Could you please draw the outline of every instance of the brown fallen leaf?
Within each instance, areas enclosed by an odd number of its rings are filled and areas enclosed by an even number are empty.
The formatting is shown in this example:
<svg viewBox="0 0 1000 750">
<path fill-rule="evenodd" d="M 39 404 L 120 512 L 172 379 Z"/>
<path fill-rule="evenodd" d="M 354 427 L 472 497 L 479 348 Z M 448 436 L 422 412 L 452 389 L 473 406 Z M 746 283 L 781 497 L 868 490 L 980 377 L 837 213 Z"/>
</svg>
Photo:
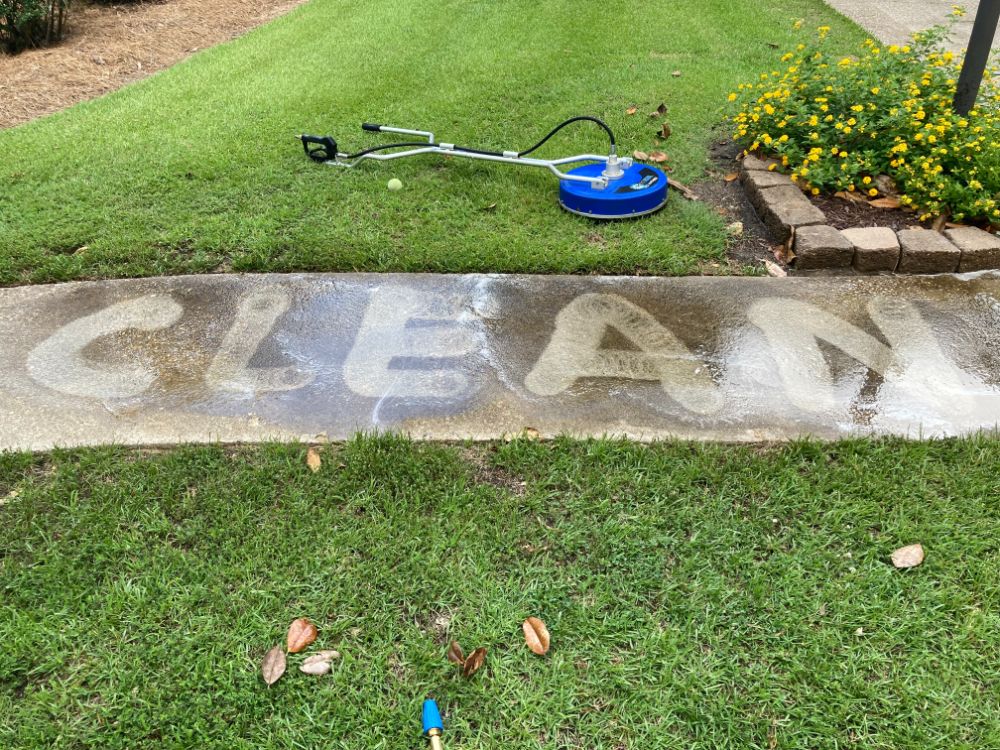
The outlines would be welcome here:
<svg viewBox="0 0 1000 750">
<path fill-rule="evenodd" d="M 465 656 L 461 647 L 457 641 L 452 641 L 449 646 L 447 653 L 448 660 L 460 666 L 464 665 L 465 661 Z"/>
<path fill-rule="evenodd" d="M 899 199 L 891 197 L 884 197 L 869 201 L 870 206 L 883 209 L 898 209 L 902 205 Z"/>
<path fill-rule="evenodd" d="M 769 275 L 773 277 L 781 278 L 787 276 L 787 272 L 777 264 L 765 258 L 763 262 Z"/>
<path fill-rule="evenodd" d="M 267 652 L 263 660 L 261 670 L 263 678 L 267 686 L 272 686 L 285 673 L 286 667 L 286 658 L 284 652 L 279 645 L 274 647 Z"/>
<path fill-rule="evenodd" d="M 635 106 L 631 106 L 626 109 L 626 114 L 630 116 L 636 114 L 638 110 L 639 109 Z"/>
<path fill-rule="evenodd" d="M 693 201 L 698 201 L 701 199 L 689 188 L 675 179 L 671 178 L 670 182 L 670 186 L 680 192 L 686 199 Z"/>
<path fill-rule="evenodd" d="M 306 455 L 306 464 L 311 471 L 315 473 L 321 468 L 322 462 L 319 452 L 316 447 L 310 445 Z"/>
<path fill-rule="evenodd" d="M 302 651 L 314 642 L 318 634 L 317 627 L 306 618 L 298 618 L 290 624 L 287 635 L 287 651 L 290 653 L 298 653 Z"/>
<path fill-rule="evenodd" d="M 661 126 L 659 136 L 665 140 L 669 138 L 672 132 L 670 125 L 664 121 Z"/>
<path fill-rule="evenodd" d="M 540 439 L 540 432 L 536 428 L 530 427 L 526 427 L 523 432 L 524 437 L 528 440 L 536 440 Z"/>
<path fill-rule="evenodd" d="M 739 172 L 733 172 L 725 175 L 724 180 L 727 182 L 733 182 L 739 178 Z"/>
<path fill-rule="evenodd" d="M 328 674 L 332 668 L 330 660 L 322 658 L 322 654 L 317 654 L 307 657 L 299 667 L 300 671 L 306 674 L 317 676 Z"/>
<path fill-rule="evenodd" d="M 633 159 L 640 161 L 649 161 L 649 154 L 642 151 L 637 150 L 633 152 Z"/>
<path fill-rule="evenodd" d="M 649 113 L 649 117 L 658 117 L 662 116 L 666 114 L 667 110 L 665 103 L 661 103 L 654 111 Z"/>
<path fill-rule="evenodd" d="M 485 647 L 479 647 L 465 661 L 462 672 L 464 677 L 469 678 L 473 676 L 483 666 L 487 650 Z"/>
<path fill-rule="evenodd" d="M 661 163 L 666 162 L 668 158 L 667 154 L 661 151 L 654 151 L 649 154 L 650 160 L 656 163 Z"/>
<path fill-rule="evenodd" d="M 529 617 L 522 623 L 522 628 L 527 646 L 534 653 L 538 655 L 544 655 L 549 650 L 550 642 L 550 634 L 544 622 L 538 618 L 534 617 Z"/>
<path fill-rule="evenodd" d="M 894 566 L 898 569 L 909 569 L 920 565 L 924 559 L 924 551 L 921 544 L 917 543 L 899 548 L 892 553 L 891 560 Z"/>
<path fill-rule="evenodd" d="M 849 202 L 858 203 L 867 203 L 867 199 L 862 195 L 856 192 L 843 191 L 839 191 L 834 194 L 836 197 Z"/>
</svg>

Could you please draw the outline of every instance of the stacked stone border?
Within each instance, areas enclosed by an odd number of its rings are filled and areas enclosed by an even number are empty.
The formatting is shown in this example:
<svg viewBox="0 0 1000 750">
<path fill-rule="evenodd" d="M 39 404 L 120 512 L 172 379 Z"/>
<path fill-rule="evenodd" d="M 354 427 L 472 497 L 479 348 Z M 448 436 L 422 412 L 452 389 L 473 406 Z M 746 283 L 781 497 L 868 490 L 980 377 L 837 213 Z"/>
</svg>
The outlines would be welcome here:
<svg viewBox="0 0 1000 750">
<path fill-rule="evenodd" d="M 1000 237 L 974 227 L 950 228 L 941 233 L 920 228 L 897 231 L 887 228 L 856 228 L 840 230 L 828 225 L 824 213 L 806 197 L 787 175 L 771 169 L 773 163 L 748 154 L 741 162 L 740 178 L 749 199 L 763 222 L 777 240 L 790 246 L 795 254 L 794 265 L 796 270 L 828 269 L 864 273 L 891 273 L 926 274 L 980 271 L 1000 268 Z"/>
</svg>

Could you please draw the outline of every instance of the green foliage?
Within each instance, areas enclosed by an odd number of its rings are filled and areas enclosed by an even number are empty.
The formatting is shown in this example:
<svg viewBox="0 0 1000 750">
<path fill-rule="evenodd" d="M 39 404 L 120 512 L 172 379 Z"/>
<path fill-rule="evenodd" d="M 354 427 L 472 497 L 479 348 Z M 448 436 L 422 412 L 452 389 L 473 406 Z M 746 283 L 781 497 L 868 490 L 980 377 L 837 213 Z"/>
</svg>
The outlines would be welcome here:
<svg viewBox="0 0 1000 750">
<path fill-rule="evenodd" d="M 875 178 L 887 174 L 895 181 L 902 205 L 915 209 L 922 219 L 947 213 L 955 220 L 986 220 L 1000 225 L 1000 91 L 995 70 L 989 70 L 976 107 L 965 117 L 951 107 L 962 61 L 942 46 L 950 27 L 942 26 L 914 36 L 911 45 L 883 47 L 869 38 L 855 56 L 838 56 L 829 51 L 828 27 L 820 27 L 815 38 L 780 57 L 786 68 L 761 74 L 755 82 L 741 84 L 728 98 L 740 107 L 733 119 L 736 139 L 746 144 L 746 150 L 772 155 L 791 171 L 792 179 L 816 195 L 823 191 L 859 191 L 872 198 L 881 195 Z"/>
<path fill-rule="evenodd" d="M 35 46 L 60 40 L 64 32 L 69 0 L 0 0 L 0 46 L 10 52 L 15 53 L 29 46 Z"/>
</svg>

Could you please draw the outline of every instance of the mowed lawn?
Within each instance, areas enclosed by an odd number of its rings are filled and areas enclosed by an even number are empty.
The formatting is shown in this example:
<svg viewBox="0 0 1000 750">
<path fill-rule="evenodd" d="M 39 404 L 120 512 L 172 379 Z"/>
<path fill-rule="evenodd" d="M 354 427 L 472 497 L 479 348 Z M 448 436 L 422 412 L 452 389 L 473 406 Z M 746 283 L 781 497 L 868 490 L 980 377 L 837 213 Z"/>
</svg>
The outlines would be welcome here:
<svg viewBox="0 0 1000 750">
<path fill-rule="evenodd" d="M 798 443 L 774 448 L 610 442 L 524 442 L 477 446 L 418 444 L 395 438 L 361 438 L 349 444 L 324 446 L 320 471 L 307 470 L 304 446 L 191 447 L 161 452 L 109 449 L 0 456 L 0 746 L 7 750 L 66 748 L 422 748 L 418 713 L 424 696 L 435 695 L 445 713 L 447 747 L 465 750 L 508 748 L 803 748 L 1000 748 L 1000 518 L 997 441 Z M 311 677 L 298 672 L 299 656 L 290 657 L 289 674 L 269 689 L 259 675 L 259 661 L 300 615 L 318 623 L 320 647 L 342 652 L 331 676 Z M 489 650 L 484 670 L 465 681 L 444 657 L 450 639 Z M 525 648 L 519 623 L 530 614 L 545 619 L 552 633 L 552 651 L 542 659 Z M 893 548 L 923 542 L 927 561 L 908 572 L 890 566 Z"/>
<path fill-rule="evenodd" d="M 431 129 L 443 140 L 487 148 L 525 149 L 561 120 L 580 113 L 604 117 L 618 134 L 622 151 L 649 150 L 661 121 L 646 114 L 665 102 L 674 135 L 664 144 L 676 179 L 696 182 L 708 167 L 707 152 L 732 85 L 773 67 L 780 51 L 794 44 L 793 19 L 832 26 L 846 48 L 860 33 L 818 0 L 679 0 L 675 2 L 532 0 L 475 3 L 468 0 L 315 0 L 234 42 L 198 53 L 182 64 L 112 95 L 0 134 L 0 284 L 216 271 L 411 271 L 689 273 L 723 256 L 725 222 L 708 207 L 673 197 L 664 213 L 642 221 L 601 225 L 562 212 L 557 206 L 557 180 L 544 171 L 429 156 L 349 171 L 311 164 L 295 137 L 300 133 L 333 134 L 346 150 L 354 150 L 387 137 L 360 131 L 362 120 Z M 537 154 L 552 156 L 607 149 L 604 134 L 590 123 L 568 128 Z M 396 194 L 385 189 L 388 178 L 400 177 L 406 187 Z"/>
</svg>

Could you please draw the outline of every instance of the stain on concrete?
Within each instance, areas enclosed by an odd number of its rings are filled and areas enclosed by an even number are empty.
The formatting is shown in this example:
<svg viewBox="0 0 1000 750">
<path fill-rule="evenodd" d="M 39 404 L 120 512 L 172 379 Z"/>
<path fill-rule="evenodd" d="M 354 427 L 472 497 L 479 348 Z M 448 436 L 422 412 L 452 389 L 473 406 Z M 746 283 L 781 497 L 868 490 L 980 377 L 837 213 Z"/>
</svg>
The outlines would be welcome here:
<svg viewBox="0 0 1000 750">
<path fill-rule="evenodd" d="M 428 439 L 491 439 L 532 427 L 544 435 L 619 435 L 642 439 L 669 437 L 733 440 L 776 440 L 808 435 L 829 438 L 858 434 L 953 435 L 997 427 L 1000 412 L 1000 275 L 980 274 L 908 278 L 785 279 L 333 274 L 197 276 L 0 289 L 0 449 L 40 449 L 74 445 L 309 439 L 321 433 L 338 440 L 362 431 L 393 430 Z"/>
</svg>

